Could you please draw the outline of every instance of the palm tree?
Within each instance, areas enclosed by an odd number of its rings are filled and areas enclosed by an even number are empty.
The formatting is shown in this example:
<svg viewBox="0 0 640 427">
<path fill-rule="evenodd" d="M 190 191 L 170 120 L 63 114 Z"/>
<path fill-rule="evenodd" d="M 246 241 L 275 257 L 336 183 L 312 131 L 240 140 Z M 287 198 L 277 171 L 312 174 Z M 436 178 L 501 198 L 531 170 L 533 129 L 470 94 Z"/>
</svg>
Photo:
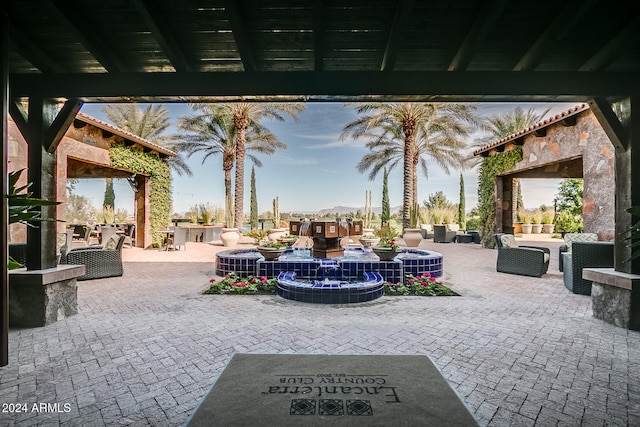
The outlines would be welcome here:
<svg viewBox="0 0 640 427">
<path fill-rule="evenodd" d="M 304 103 L 234 103 L 232 104 L 225 104 L 225 108 L 229 109 L 232 115 L 235 128 L 235 149 L 236 157 L 235 184 L 235 194 L 234 198 L 235 212 L 235 227 L 242 231 L 243 211 L 244 185 L 244 175 L 245 145 L 247 141 L 247 129 L 252 126 L 256 126 L 264 129 L 259 122 L 265 118 L 272 120 L 285 121 L 284 114 L 296 120 L 299 112 L 305 109 Z"/>
<path fill-rule="evenodd" d="M 114 104 L 108 105 L 102 110 L 111 122 L 122 129 L 149 141 L 173 150 L 176 143 L 172 135 L 164 135 L 164 133 L 170 126 L 169 120 L 170 116 L 169 111 L 160 104 L 156 105 L 150 103 L 147 108 L 143 110 L 137 104 L 131 103 L 124 103 L 122 104 Z M 169 165 L 174 171 L 180 175 L 186 174 L 191 177 L 192 173 L 181 153 L 176 152 L 176 155 L 168 160 Z"/>
<path fill-rule="evenodd" d="M 232 110 L 229 104 L 189 104 L 198 114 L 180 117 L 178 126 L 183 132 L 176 136 L 180 141 L 173 145 L 180 151 L 184 151 L 189 158 L 196 153 L 203 153 L 202 164 L 211 156 L 222 154 L 222 165 L 224 173 L 225 200 L 229 200 L 231 196 L 231 172 L 236 160 L 236 149 L 237 133 Z M 254 165 L 261 167 L 262 163 L 255 153 L 270 155 L 277 149 L 287 148 L 286 144 L 282 142 L 270 131 L 256 122 L 251 122 L 245 132 L 245 149 L 249 158 Z M 233 224 L 226 224 L 229 228 Z"/>
<path fill-rule="evenodd" d="M 410 208 L 417 203 L 417 170 L 419 165 L 425 177 L 428 177 L 428 158 L 433 160 L 448 174 L 451 167 L 461 168 L 465 161 L 461 152 L 466 146 L 463 138 L 469 135 L 476 120 L 474 113 L 475 106 L 462 104 L 412 103 L 367 103 L 356 105 L 356 113 L 366 115 L 345 126 L 341 135 L 343 140 L 350 135 L 355 139 L 366 140 L 370 152 L 365 155 L 358 164 L 359 171 L 371 170 L 368 178 L 373 181 L 378 171 L 386 167 L 392 169 L 402 162 L 404 178 L 403 201 L 403 229 L 410 225 Z"/>
</svg>

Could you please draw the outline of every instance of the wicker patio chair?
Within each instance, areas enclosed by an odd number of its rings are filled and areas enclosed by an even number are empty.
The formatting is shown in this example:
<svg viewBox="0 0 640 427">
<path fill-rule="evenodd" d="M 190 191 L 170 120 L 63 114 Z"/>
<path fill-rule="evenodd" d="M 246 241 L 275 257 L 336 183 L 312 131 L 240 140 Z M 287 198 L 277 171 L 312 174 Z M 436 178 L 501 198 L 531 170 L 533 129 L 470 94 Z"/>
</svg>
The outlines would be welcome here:
<svg viewBox="0 0 640 427">
<path fill-rule="evenodd" d="M 580 241 L 598 241 L 597 233 L 566 233 L 563 237 L 565 243 L 559 247 L 559 271 L 563 273 L 563 258 L 562 254 L 566 252 L 571 252 L 572 243 Z"/>
<path fill-rule="evenodd" d="M 550 249 L 545 247 L 529 246 L 518 246 L 513 235 L 500 233 L 494 236 L 496 241 L 498 253 L 497 262 L 497 271 L 506 273 L 530 276 L 539 277 L 546 273 L 548 269 L 550 257 Z"/>
<path fill-rule="evenodd" d="M 69 251 L 61 256 L 61 264 L 84 265 L 86 273 L 82 276 L 77 278 L 77 280 L 86 280 L 109 277 L 123 276 L 123 268 L 121 252 L 125 237 L 124 235 L 115 235 L 102 247 L 90 247 L 73 249 Z"/>
<path fill-rule="evenodd" d="M 614 242 L 585 242 L 573 241 L 571 252 L 566 252 L 562 254 L 564 267 L 563 276 L 564 286 L 575 294 L 590 295 L 591 293 L 592 282 L 582 279 L 582 272 L 583 268 L 592 267 L 614 267 Z"/>
<path fill-rule="evenodd" d="M 457 234 L 457 231 L 448 230 L 446 225 L 433 225 L 433 235 L 435 243 L 447 243 L 454 242 Z"/>
</svg>

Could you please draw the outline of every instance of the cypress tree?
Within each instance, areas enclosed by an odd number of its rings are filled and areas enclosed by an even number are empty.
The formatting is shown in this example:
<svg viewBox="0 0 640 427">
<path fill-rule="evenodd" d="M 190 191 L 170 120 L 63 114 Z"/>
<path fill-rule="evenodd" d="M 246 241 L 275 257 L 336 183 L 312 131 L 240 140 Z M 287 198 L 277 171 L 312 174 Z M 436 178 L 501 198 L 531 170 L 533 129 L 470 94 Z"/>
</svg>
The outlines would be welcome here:
<svg viewBox="0 0 640 427">
<path fill-rule="evenodd" d="M 252 167 L 251 176 L 250 187 L 251 185 L 250 192 L 250 229 L 257 229 L 259 221 L 258 218 L 258 210 L 257 197 L 255 183 L 255 169 L 256 168 Z"/>
<path fill-rule="evenodd" d="M 111 178 L 106 178 L 106 186 L 104 195 L 103 208 L 110 207 L 114 209 L 115 209 L 115 194 L 113 186 L 113 179 Z"/>
<path fill-rule="evenodd" d="M 390 210 L 388 190 L 388 172 L 385 167 L 383 177 L 383 187 L 382 202 L 381 223 L 384 224 L 389 222 L 390 218 Z"/>
<path fill-rule="evenodd" d="M 465 198 L 464 181 L 462 173 L 460 173 L 460 190 L 458 210 L 458 222 L 459 226 L 462 230 L 466 229 L 466 225 L 465 202 Z"/>
</svg>

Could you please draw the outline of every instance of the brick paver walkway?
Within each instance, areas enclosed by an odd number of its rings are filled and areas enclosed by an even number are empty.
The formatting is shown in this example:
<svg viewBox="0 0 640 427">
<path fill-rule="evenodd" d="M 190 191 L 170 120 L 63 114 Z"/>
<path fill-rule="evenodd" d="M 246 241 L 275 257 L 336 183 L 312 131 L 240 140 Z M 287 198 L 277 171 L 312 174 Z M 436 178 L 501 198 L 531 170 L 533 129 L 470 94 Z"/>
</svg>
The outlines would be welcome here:
<svg viewBox="0 0 640 427">
<path fill-rule="evenodd" d="M 464 296 L 431 298 L 387 297 L 360 305 L 312 305 L 284 300 L 274 296 L 218 296 L 200 295 L 213 273 L 212 249 L 190 244 L 187 252 L 179 254 L 145 252 L 143 257 L 124 255 L 138 260 L 156 257 L 162 262 L 126 262 L 125 277 L 79 282 L 79 314 L 43 328 L 10 330 L 10 365 L 0 369 L 0 403 L 7 412 L 14 403 L 28 403 L 27 413 L 1 412 L 0 426 L 57 425 L 99 426 L 126 425 L 176 426 L 183 423 L 234 352 L 266 353 L 425 354 L 433 359 L 482 425 L 640 426 L 640 334 L 608 325 L 592 317 L 590 298 L 569 293 L 564 289 L 557 267 L 557 243 L 544 242 L 554 249 L 550 273 L 540 279 L 495 273 L 495 252 L 472 244 L 425 244 L 445 255 L 445 281 Z M 47 411 L 35 412 L 32 404 L 51 403 Z M 184 262 L 186 255 L 199 262 Z"/>
</svg>

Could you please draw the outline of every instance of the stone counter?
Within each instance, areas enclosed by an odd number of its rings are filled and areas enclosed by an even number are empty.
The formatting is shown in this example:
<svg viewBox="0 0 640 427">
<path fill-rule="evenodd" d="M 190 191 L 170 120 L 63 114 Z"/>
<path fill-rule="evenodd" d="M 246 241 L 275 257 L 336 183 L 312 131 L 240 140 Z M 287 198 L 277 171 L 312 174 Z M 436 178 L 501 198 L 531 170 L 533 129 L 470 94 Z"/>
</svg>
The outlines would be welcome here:
<svg viewBox="0 0 640 427">
<path fill-rule="evenodd" d="M 640 275 L 636 275 L 617 271 L 612 268 L 584 268 L 582 274 L 584 279 L 593 281 L 591 293 L 593 313 L 594 317 L 623 328 L 634 330 L 640 330 Z"/>
</svg>

